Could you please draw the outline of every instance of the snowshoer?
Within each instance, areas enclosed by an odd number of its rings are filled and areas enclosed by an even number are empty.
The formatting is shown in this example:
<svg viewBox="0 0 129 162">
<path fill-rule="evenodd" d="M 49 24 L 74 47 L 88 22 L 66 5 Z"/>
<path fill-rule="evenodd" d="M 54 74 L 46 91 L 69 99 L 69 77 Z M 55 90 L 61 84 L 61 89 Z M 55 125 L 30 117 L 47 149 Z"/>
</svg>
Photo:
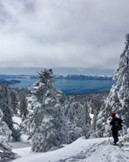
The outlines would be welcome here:
<svg viewBox="0 0 129 162">
<path fill-rule="evenodd" d="M 118 141 L 119 141 L 118 136 L 118 131 L 122 129 L 122 120 L 121 119 L 116 117 L 116 113 L 114 112 L 113 111 L 111 115 L 112 119 L 110 123 L 112 132 L 112 134 L 114 141 L 115 146 Z"/>
</svg>

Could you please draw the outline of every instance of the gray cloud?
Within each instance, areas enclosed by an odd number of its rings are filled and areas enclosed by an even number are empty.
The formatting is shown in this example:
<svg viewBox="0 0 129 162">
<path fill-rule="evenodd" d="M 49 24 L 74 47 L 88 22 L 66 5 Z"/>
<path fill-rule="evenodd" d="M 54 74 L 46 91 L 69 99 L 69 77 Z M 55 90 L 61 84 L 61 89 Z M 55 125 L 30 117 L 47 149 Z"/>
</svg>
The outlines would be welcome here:
<svg viewBox="0 0 129 162">
<path fill-rule="evenodd" d="M 64 0 L 26 0 L 12 0 L 14 1 L 6 0 L 0 0 L 0 52 L 1 56 L 0 63 L 1 66 L 43 66 L 47 67 L 51 66 L 56 67 L 84 67 L 115 68 L 118 66 L 119 56 L 122 51 L 124 47 L 125 35 L 129 29 L 129 20 L 127 19 L 129 14 L 128 5 L 128 0 L 120 1 L 122 0 Z"/>
</svg>

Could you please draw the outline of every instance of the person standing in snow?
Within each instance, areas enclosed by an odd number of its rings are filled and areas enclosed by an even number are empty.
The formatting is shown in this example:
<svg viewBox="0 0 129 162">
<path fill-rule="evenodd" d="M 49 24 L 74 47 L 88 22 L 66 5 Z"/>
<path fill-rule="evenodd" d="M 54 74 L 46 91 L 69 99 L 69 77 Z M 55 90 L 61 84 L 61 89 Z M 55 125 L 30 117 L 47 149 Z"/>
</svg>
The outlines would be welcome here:
<svg viewBox="0 0 129 162">
<path fill-rule="evenodd" d="M 116 117 L 116 113 L 114 112 L 113 111 L 111 115 L 112 119 L 111 122 L 110 122 L 112 134 L 114 141 L 115 146 L 118 141 L 119 141 L 118 136 L 118 131 L 121 130 L 122 126 L 122 124 L 121 126 L 122 120 L 121 119 Z"/>
</svg>

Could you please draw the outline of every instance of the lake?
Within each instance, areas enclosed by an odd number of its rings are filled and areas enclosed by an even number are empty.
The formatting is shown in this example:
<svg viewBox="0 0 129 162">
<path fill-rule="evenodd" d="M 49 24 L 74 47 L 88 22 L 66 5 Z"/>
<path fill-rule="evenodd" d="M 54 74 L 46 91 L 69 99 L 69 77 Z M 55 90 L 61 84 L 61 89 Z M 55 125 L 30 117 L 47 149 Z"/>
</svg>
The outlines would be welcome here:
<svg viewBox="0 0 129 162">
<path fill-rule="evenodd" d="M 57 78 L 55 83 L 54 86 L 62 91 L 66 95 L 71 95 L 80 94 L 82 95 L 88 93 L 92 93 L 109 91 L 114 83 L 116 82 L 112 80 L 94 80 L 90 79 L 92 80 L 80 79 L 82 80 L 76 79 L 61 79 Z M 20 79 L 22 78 L 18 79 L 22 82 L 10 85 L 13 88 L 17 88 L 15 87 L 21 88 L 19 89 L 25 88 L 25 89 L 33 85 L 37 80 L 36 78 L 31 78 L 27 77 L 29 78 L 24 78 Z"/>
</svg>

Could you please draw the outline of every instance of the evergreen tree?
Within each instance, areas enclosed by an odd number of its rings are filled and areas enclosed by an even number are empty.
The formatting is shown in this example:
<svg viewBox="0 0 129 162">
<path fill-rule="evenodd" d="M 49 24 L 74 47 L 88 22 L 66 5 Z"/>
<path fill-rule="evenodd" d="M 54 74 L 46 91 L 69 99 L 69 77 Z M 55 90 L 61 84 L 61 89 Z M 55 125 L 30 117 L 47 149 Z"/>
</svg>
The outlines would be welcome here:
<svg viewBox="0 0 129 162">
<path fill-rule="evenodd" d="M 67 120 L 67 142 L 70 143 L 72 142 L 83 135 L 87 138 L 89 137 L 89 132 L 91 124 L 89 123 L 91 123 L 89 114 L 89 110 L 85 101 L 86 100 L 82 101 L 84 100 L 79 96 L 68 96 L 65 101 L 64 104 L 64 109 L 63 107 L 64 114 Z"/>
<path fill-rule="evenodd" d="M 9 97 L 10 95 L 9 100 L 9 106 L 12 111 L 13 114 L 17 114 L 18 102 L 17 95 L 17 91 L 16 93 L 15 89 L 10 89 L 9 92 Z M 9 88 L 9 87 L 8 86 L 8 88 Z"/>
<path fill-rule="evenodd" d="M 85 103 L 84 114 L 85 114 L 84 118 L 85 117 L 84 119 L 85 123 L 84 121 L 85 125 L 83 126 L 83 130 L 85 137 L 85 138 L 89 138 L 90 134 L 91 120 L 89 115 L 89 111 L 87 103 Z"/>
<path fill-rule="evenodd" d="M 62 113 L 60 100 L 62 97 L 62 93 L 55 88 L 53 86 L 54 81 L 53 77 L 53 73 L 51 69 L 47 70 L 45 69 L 39 73 L 39 81 L 34 85 L 30 88 L 31 94 L 29 98 L 28 99 L 29 104 L 28 105 L 29 113 L 26 120 L 24 121 L 22 126 L 24 131 L 29 135 L 29 139 L 33 140 L 32 141 L 32 151 L 37 152 L 44 152 L 49 150 L 53 148 L 54 147 L 60 147 L 62 138 L 65 134 L 63 127 L 64 127 L 63 117 Z"/>
<path fill-rule="evenodd" d="M 97 126 L 98 130 L 101 130 L 99 136 L 101 136 L 103 135 L 105 130 L 102 124 L 103 122 L 103 124 L 107 122 L 106 119 L 111 116 L 111 112 L 114 111 L 119 114 L 122 118 L 126 126 L 129 127 L 129 34 L 127 34 L 126 37 L 126 44 L 123 52 L 120 56 L 120 61 L 119 66 L 114 76 L 114 78 L 116 81 L 116 82 L 112 87 L 108 96 L 105 101 L 105 103 L 101 110 L 101 111 L 98 116 Z"/>
<path fill-rule="evenodd" d="M 9 143 L 9 142 L 11 135 L 12 132 L 11 132 L 6 123 L 7 122 L 2 121 L 3 117 L 3 113 L 0 109 L 0 157 L 3 158 L 14 158 L 14 155 L 16 155 L 12 152 L 12 148 L 10 144 Z"/>
<path fill-rule="evenodd" d="M 28 112 L 27 107 L 28 103 L 27 102 L 26 94 L 22 91 L 19 91 L 19 95 L 18 96 L 19 100 L 19 104 L 18 108 L 20 112 L 20 116 L 24 118 L 25 118 Z"/>
<path fill-rule="evenodd" d="M 0 88 L 0 107 L 4 115 L 3 116 L 3 122 L 4 120 L 7 124 L 9 128 L 12 132 L 12 136 L 14 141 L 17 141 L 20 137 L 20 130 L 16 129 L 14 126 L 15 123 L 14 123 L 12 118 L 14 114 L 15 114 L 19 113 L 17 112 L 18 104 L 17 93 L 13 88 L 12 90 L 9 86 L 5 85 L 2 85 L 1 83 Z"/>
<path fill-rule="evenodd" d="M 97 133 L 99 132 L 96 132 L 96 124 L 98 123 L 97 118 L 98 114 L 103 106 L 105 98 L 107 97 L 107 93 L 101 94 L 102 93 L 98 94 L 91 95 L 89 100 L 87 104 L 89 107 L 92 118 L 91 116 L 92 119 L 91 120 L 90 138 L 94 138 L 98 136 Z"/>
<path fill-rule="evenodd" d="M 11 106 L 11 99 L 10 90 L 8 86 L 4 85 L 0 85 L 0 107 L 4 115 L 3 117 L 3 121 L 5 121 L 8 125 L 9 129 L 13 132 L 14 131 L 12 118 L 13 114 L 13 109 L 12 111 L 10 104 Z"/>
</svg>

